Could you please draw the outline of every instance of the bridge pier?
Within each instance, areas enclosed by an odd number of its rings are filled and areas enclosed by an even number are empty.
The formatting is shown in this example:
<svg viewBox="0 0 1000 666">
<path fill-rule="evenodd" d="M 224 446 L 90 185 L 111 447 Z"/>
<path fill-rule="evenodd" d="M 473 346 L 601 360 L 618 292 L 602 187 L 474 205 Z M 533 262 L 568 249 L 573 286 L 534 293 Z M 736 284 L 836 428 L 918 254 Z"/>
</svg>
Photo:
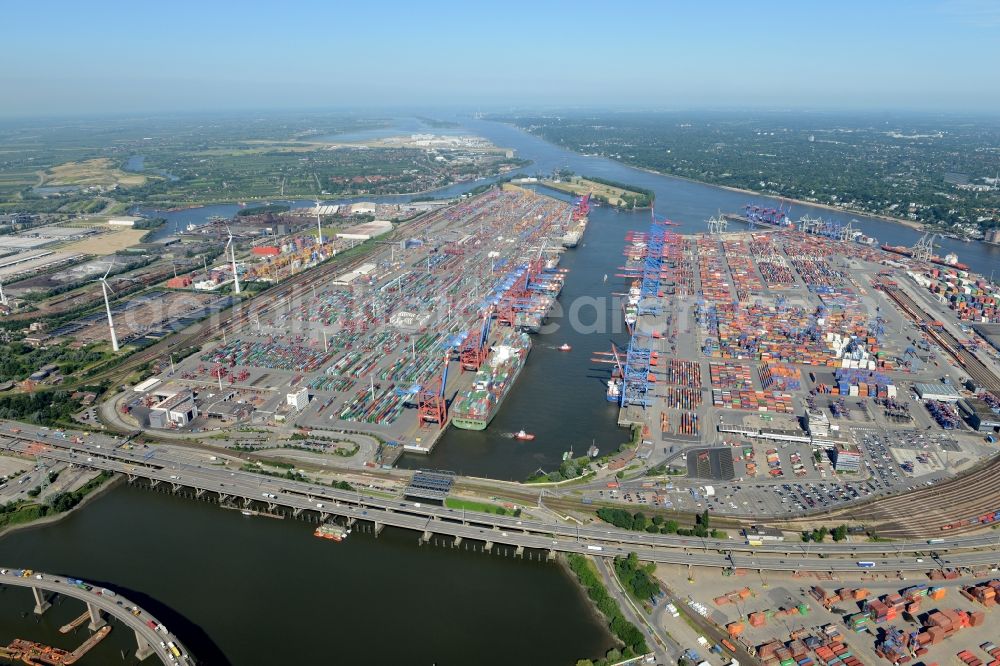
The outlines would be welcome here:
<svg viewBox="0 0 1000 666">
<path fill-rule="evenodd" d="M 129 485 L 135 484 L 133 483 L 138 480 L 139 476 L 131 474 L 127 474 L 127 481 Z"/>
<path fill-rule="evenodd" d="M 552 549 L 547 550 L 547 555 L 546 557 L 547 561 L 552 561 L 556 559 L 556 551 Z"/>
<path fill-rule="evenodd" d="M 160 480 L 156 479 L 150 479 L 150 488 L 152 489 L 158 486 L 161 482 Z"/>
<path fill-rule="evenodd" d="M 182 484 L 175 483 L 171 483 L 173 493 L 174 492 L 175 493 L 183 487 Z"/>
<path fill-rule="evenodd" d="M 224 493 L 219 493 L 219 502 L 220 504 L 225 503 L 227 499 L 228 501 L 229 495 Z"/>
<path fill-rule="evenodd" d="M 374 524 L 373 531 L 376 537 L 380 535 L 383 530 L 385 526 L 384 523 L 375 522 Z"/>
<path fill-rule="evenodd" d="M 195 496 L 200 499 L 204 494 L 206 490 L 202 488 L 198 488 L 200 489 L 196 489 L 196 493 Z"/>
<path fill-rule="evenodd" d="M 293 508 L 292 513 L 293 517 L 297 517 L 302 513 L 303 509 L 301 508 Z"/>
<path fill-rule="evenodd" d="M 523 559 L 524 551 L 524 546 L 519 544 L 516 548 L 515 553 L 515 557 L 522 557 Z"/>
<path fill-rule="evenodd" d="M 494 545 L 492 541 L 487 541 L 484 546 L 484 551 L 489 552 L 491 552 Z"/>
<path fill-rule="evenodd" d="M 135 656 L 140 661 L 144 660 L 155 653 L 152 647 L 141 635 L 137 630 L 135 634 L 137 645 Z"/>
<path fill-rule="evenodd" d="M 320 512 L 320 522 L 326 522 L 330 516 L 330 514 L 325 512 Z"/>
<path fill-rule="evenodd" d="M 267 503 L 268 511 L 272 513 L 277 509 L 277 504 L 275 503 L 269 502 Z"/>
<path fill-rule="evenodd" d="M 352 517 L 347 517 L 346 520 L 346 525 L 349 527 L 353 527 L 353 526 L 356 522 L 356 518 Z"/>
<path fill-rule="evenodd" d="M 51 603 L 47 600 L 43 591 L 36 587 L 31 587 L 35 601 L 34 613 L 37 615 L 42 615 L 51 607 Z"/>
<path fill-rule="evenodd" d="M 101 616 L 101 612 L 100 609 L 87 602 L 87 609 L 90 615 L 90 623 L 87 625 L 90 630 L 95 632 L 105 626 L 106 622 Z"/>
<path fill-rule="evenodd" d="M 421 543 L 427 543 L 432 539 L 433 534 L 430 530 L 425 530 L 422 534 L 420 539 Z"/>
<path fill-rule="evenodd" d="M 245 508 L 249 509 L 251 505 L 252 501 L 250 498 L 242 498 L 243 500 L 244 508 Z"/>
</svg>

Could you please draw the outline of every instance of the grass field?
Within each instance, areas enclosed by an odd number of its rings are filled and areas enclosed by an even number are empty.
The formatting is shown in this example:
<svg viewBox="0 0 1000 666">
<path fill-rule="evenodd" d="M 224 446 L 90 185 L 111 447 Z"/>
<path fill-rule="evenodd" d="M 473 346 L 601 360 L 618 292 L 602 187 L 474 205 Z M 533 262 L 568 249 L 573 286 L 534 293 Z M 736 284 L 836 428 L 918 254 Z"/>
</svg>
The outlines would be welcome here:
<svg viewBox="0 0 1000 666">
<path fill-rule="evenodd" d="M 60 251 L 99 255 L 109 255 L 138 243 L 142 237 L 148 231 L 126 228 L 94 236 L 71 243 L 60 249 Z"/>
<path fill-rule="evenodd" d="M 624 204 L 622 195 L 636 195 L 640 193 L 599 183 L 581 178 L 575 177 L 570 180 L 557 181 L 547 180 L 541 182 L 547 187 L 575 195 L 583 195 L 590 192 L 595 196 L 607 199 L 608 203 L 613 206 L 620 206 Z"/>
<path fill-rule="evenodd" d="M 448 497 L 445 501 L 445 506 L 449 508 L 458 509 L 464 509 L 468 511 L 474 511 L 492 514 L 508 515 L 514 513 L 497 505 L 481 502 L 452 498 Z"/>
<path fill-rule="evenodd" d="M 41 185 L 48 186 L 61 186 L 76 185 L 82 187 L 89 187 L 93 186 L 110 187 L 116 185 L 123 187 L 141 186 L 147 182 L 147 177 L 141 174 L 129 173 L 114 167 L 111 160 L 107 158 L 97 158 L 78 162 L 70 162 L 49 168 L 41 174 L 42 181 Z"/>
</svg>

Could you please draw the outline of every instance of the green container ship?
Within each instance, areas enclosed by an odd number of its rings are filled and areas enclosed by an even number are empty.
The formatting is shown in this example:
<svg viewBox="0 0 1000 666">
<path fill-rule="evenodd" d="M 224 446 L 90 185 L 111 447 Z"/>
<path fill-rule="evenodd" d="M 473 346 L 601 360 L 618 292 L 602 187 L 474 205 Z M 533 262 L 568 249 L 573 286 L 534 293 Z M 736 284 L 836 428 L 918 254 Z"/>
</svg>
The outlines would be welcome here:
<svg viewBox="0 0 1000 666">
<path fill-rule="evenodd" d="M 493 418 L 520 373 L 531 347 L 530 337 L 525 333 L 510 329 L 504 333 L 499 341 L 493 346 L 485 363 L 477 372 L 470 390 L 462 392 L 451 411 L 451 422 L 456 428 L 472 430 L 484 430 Z"/>
</svg>

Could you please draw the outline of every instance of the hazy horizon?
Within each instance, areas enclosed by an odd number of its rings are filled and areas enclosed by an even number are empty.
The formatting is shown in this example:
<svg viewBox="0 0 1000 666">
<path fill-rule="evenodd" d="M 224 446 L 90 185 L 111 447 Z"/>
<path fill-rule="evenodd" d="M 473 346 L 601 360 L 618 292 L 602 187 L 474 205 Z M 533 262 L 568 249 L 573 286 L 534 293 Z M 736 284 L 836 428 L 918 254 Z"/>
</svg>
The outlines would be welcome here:
<svg viewBox="0 0 1000 666">
<path fill-rule="evenodd" d="M 853 0 L 832 6 L 792 2 L 687 4 L 636 2 L 612 7 L 587 0 L 564 6 L 512 3 L 491 7 L 442 1 L 414 5 L 398 2 L 342 6 L 309 0 L 286 7 L 225 2 L 204 5 L 182 0 L 168 6 L 114 1 L 91 5 L 63 1 L 8 6 L 2 34 L 7 56 L 0 72 L 5 99 L 0 116 L 10 117 L 344 109 L 461 108 L 469 110 L 553 109 L 903 111 L 995 114 L 1000 104 L 1000 4 L 986 0 L 921 0 L 905 5 L 874 6 Z"/>
</svg>

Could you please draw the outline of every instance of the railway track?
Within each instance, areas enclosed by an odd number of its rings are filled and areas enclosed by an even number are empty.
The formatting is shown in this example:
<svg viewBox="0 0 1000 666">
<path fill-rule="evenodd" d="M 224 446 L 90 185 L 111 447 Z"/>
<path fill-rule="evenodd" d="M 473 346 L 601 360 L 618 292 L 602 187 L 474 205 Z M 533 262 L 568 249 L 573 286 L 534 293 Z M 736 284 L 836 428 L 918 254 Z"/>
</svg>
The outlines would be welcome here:
<svg viewBox="0 0 1000 666">
<path fill-rule="evenodd" d="M 995 457 L 972 470 L 934 485 L 823 514 L 812 515 L 782 523 L 787 529 L 803 529 L 806 524 L 824 523 L 835 524 L 839 521 L 861 523 L 882 537 L 899 538 L 937 537 L 983 529 L 979 524 L 968 524 L 947 528 L 963 520 L 1000 510 L 1000 457 Z"/>
<path fill-rule="evenodd" d="M 939 346 L 940 346 L 965 370 L 978 386 L 1000 395 L 1000 378 L 991 370 L 974 354 L 966 349 L 955 336 L 943 327 L 925 325 L 923 328 Z M 895 284 L 884 283 L 880 285 L 884 292 L 918 325 L 937 319 L 921 307 L 906 293 Z"/>
</svg>

